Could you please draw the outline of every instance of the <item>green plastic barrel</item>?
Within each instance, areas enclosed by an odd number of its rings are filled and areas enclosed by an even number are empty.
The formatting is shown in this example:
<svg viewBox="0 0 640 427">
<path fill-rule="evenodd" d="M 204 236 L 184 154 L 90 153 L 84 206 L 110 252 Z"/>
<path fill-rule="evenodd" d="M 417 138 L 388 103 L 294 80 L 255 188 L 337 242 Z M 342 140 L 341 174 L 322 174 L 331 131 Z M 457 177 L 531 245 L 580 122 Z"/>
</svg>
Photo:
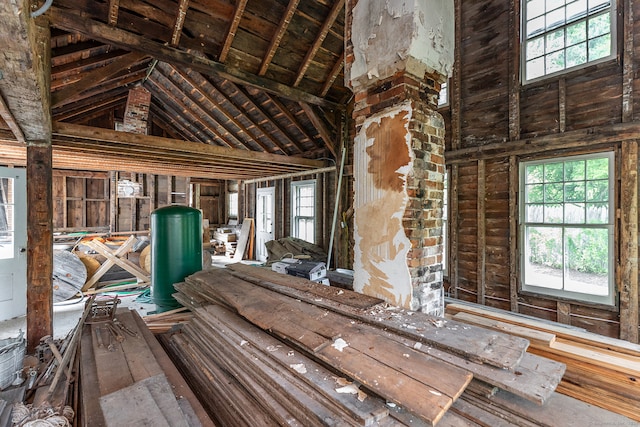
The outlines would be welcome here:
<svg viewBox="0 0 640 427">
<path fill-rule="evenodd" d="M 189 207 L 176 205 L 159 208 L 151 213 L 151 297 L 157 308 L 157 313 L 181 307 L 172 295 L 175 291 L 173 284 L 183 282 L 186 277 L 202 269 L 202 215 L 199 210 Z"/>
</svg>

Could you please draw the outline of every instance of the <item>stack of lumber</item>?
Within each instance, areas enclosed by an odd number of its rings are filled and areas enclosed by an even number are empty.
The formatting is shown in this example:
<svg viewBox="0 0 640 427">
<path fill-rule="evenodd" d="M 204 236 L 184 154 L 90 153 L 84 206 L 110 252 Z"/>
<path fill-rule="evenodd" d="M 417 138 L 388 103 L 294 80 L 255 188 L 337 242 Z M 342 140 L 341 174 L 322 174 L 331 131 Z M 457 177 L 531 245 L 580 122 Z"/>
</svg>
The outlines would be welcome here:
<svg viewBox="0 0 640 427">
<path fill-rule="evenodd" d="M 564 365 L 526 352 L 528 340 L 386 305 L 377 299 L 346 290 L 317 284 L 307 280 L 241 264 L 234 264 L 225 269 L 212 269 L 189 276 L 184 283 L 176 284 L 176 299 L 193 311 L 194 318 L 178 332 L 164 338 L 165 345 L 215 421 L 222 425 L 368 425 L 393 426 L 560 425 L 566 414 L 584 425 L 599 420 L 611 420 L 610 413 L 553 392 L 564 372 Z"/>
<path fill-rule="evenodd" d="M 189 321 L 194 316 L 184 307 L 144 316 L 143 319 L 147 327 L 152 333 L 157 334 L 166 333 L 180 327 L 185 323 Z"/>
<path fill-rule="evenodd" d="M 100 426 L 149 425 L 158 426 L 189 426 L 214 425 L 185 381 L 153 335 L 146 327 L 144 322 L 136 312 L 121 308 L 116 313 L 117 322 L 123 326 L 120 339 L 113 337 L 105 323 L 85 324 L 82 330 L 80 350 L 80 382 L 79 425 L 95 427 Z"/>
<path fill-rule="evenodd" d="M 564 376 L 557 388 L 559 392 L 623 415 L 635 421 L 640 421 L 639 401 L 640 391 L 640 345 L 587 332 L 560 324 L 536 320 L 516 314 L 466 303 L 451 303 L 446 306 L 447 316 L 454 320 L 488 328 L 528 339 L 531 343 L 528 352 L 564 363 L 567 367 Z"/>
</svg>

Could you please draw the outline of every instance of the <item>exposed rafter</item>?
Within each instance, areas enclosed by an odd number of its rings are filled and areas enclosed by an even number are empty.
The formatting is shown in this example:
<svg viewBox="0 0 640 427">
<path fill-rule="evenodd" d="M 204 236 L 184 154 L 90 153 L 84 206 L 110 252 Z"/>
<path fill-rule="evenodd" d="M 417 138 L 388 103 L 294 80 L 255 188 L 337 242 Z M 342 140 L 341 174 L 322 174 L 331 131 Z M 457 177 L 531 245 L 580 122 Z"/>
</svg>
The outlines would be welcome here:
<svg viewBox="0 0 640 427">
<path fill-rule="evenodd" d="M 343 51 L 336 63 L 335 63 L 326 80 L 321 90 L 320 95 L 322 97 L 326 96 L 331 87 L 335 81 L 335 80 L 344 66 L 344 51 Z"/>
<path fill-rule="evenodd" d="M 226 59 L 234 39 L 241 20 L 248 0 L 237 0 L 237 3 L 233 17 L 230 23 L 229 28 L 220 53 L 218 59 L 220 63 L 224 63 Z"/>
<path fill-rule="evenodd" d="M 7 124 L 14 135 L 18 142 L 26 143 L 25 137 L 21 129 L 12 113 L 6 104 L 1 95 L 0 97 L 0 115 L 4 120 Z"/>
<path fill-rule="evenodd" d="M 176 20 L 174 25 L 170 44 L 174 47 L 178 46 L 184 23 L 189 5 L 189 0 L 179 0 L 178 12 L 177 13 Z"/>
<path fill-rule="evenodd" d="M 263 75 L 265 74 L 278 47 L 289 25 L 298 5 L 300 0 L 290 0 L 284 14 L 281 19 L 275 34 L 271 39 L 269 46 L 264 56 L 259 70 L 258 75 Z"/>
<path fill-rule="evenodd" d="M 330 132 L 315 111 L 312 106 L 301 102 L 300 105 L 303 110 L 318 131 L 322 140 L 327 148 L 336 159 L 337 157 L 334 142 L 335 138 L 333 138 Z"/>
<path fill-rule="evenodd" d="M 118 20 L 119 0 L 109 0 L 109 5 L 108 24 L 112 26 L 116 25 Z"/>
<path fill-rule="evenodd" d="M 337 0 L 334 4 L 327 18 L 324 22 L 312 46 L 308 51 L 300 66 L 295 80 L 293 84 L 294 87 L 298 86 L 302 80 L 311 62 L 324 41 L 331 27 L 344 7 L 345 0 Z"/>
<path fill-rule="evenodd" d="M 97 40 L 114 44 L 126 49 L 145 53 L 151 55 L 157 59 L 174 64 L 182 64 L 205 74 L 217 75 L 237 83 L 253 86 L 271 93 L 296 101 L 300 101 L 335 109 L 340 109 L 344 107 L 320 97 L 263 77 L 249 73 L 241 69 L 228 67 L 223 64 L 159 43 L 133 33 L 109 26 L 93 19 L 87 19 L 76 12 L 68 9 L 62 9 L 52 6 L 50 11 L 52 25 L 62 29 L 79 32 Z"/>
</svg>

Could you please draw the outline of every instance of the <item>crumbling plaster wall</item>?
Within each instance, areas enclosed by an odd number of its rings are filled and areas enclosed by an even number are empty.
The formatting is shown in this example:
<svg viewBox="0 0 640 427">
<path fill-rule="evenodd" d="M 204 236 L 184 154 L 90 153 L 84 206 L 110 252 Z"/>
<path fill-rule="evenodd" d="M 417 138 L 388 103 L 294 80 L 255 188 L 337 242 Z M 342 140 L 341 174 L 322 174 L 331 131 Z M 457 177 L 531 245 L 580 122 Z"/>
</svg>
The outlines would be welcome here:
<svg viewBox="0 0 640 427">
<path fill-rule="evenodd" d="M 352 14 L 352 25 L 351 40 L 353 47 L 353 60 L 346 63 L 347 83 L 353 86 L 368 84 L 372 80 L 384 80 L 399 71 L 406 72 L 418 77 L 435 72 L 445 77 L 450 75 L 452 70 L 454 46 L 454 5 L 452 0 L 384 0 L 362 0 L 357 2 L 353 1 L 347 7 L 354 3 Z"/>
</svg>

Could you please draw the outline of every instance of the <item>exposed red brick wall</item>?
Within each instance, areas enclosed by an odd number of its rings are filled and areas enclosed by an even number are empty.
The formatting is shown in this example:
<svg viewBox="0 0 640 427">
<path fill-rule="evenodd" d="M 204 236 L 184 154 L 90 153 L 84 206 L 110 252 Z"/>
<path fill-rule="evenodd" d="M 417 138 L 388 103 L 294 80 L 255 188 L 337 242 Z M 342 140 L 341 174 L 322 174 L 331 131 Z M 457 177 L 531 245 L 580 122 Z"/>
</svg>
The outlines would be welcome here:
<svg viewBox="0 0 640 427">
<path fill-rule="evenodd" d="M 148 124 L 149 110 L 151 98 L 151 93 L 143 87 L 139 86 L 129 91 L 123 123 L 123 130 L 127 132 L 142 134 L 148 134 Z"/>
</svg>

